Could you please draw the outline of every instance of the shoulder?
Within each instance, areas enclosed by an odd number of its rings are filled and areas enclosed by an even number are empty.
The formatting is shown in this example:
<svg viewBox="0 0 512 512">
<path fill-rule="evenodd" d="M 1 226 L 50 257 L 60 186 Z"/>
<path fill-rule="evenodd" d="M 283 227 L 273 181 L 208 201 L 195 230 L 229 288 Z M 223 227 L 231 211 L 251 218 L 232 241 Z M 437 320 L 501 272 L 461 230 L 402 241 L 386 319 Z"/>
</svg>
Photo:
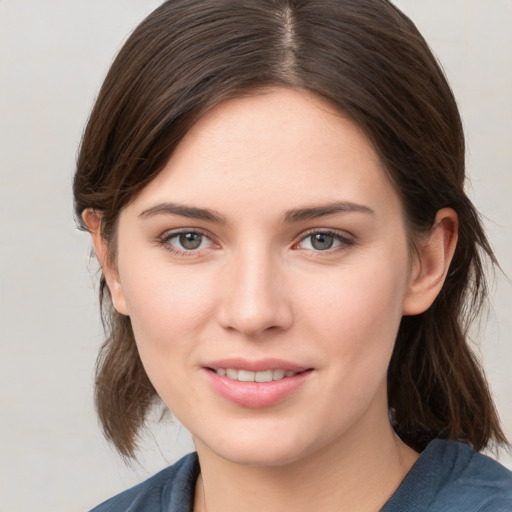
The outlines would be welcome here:
<svg viewBox="0 0 512 512">
<path fill-rule="evenodd" d="M 438 493 L 437 500 L 440 505 L 444 503 L 449 505 L 459 503 L 466 508 L 460 510 L 490 511 L 495 512 L 501 511 L 506 512 L 512 511 L 512 473 L 499 463 L 487 456 L 474 451 L 464 443 L 440 440 L 436 441 L 440 446 L 436 448 L 438 452 L 443 454 L 442 458 L 448 465 L 443 472 L 446 478 L 446 483 Z"/>
<path fill-rule="evenodd" d="M 512 512 L 512 473 L 493 459 L 473 450 L 466 444 L 454 441 L 434 440 L 426 448 L 393 496 L 382 510 L 386 512 L 411 509 L 424 511 L 471 512 Z"/>
<path fill-rule="evenodd" d="M 199 466 L 197 454 L 193 453 L 184 457 L 171 466 L 163 470 L 141 483 L 117 495 L 94 508 L 90 512 L 156 512 L 163 511 L 176 512 L 189 511 L 193 499 L 196 479 L 199 473 Z"/>
</svg>

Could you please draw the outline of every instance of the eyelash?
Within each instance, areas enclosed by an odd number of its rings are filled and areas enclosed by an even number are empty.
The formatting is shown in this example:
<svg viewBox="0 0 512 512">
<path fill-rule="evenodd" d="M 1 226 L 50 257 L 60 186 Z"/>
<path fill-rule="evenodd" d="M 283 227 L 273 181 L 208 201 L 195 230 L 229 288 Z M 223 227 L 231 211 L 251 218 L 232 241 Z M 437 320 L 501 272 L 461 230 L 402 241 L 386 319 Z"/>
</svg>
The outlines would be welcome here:
<svg viewBox="0 0 512 512">
<path fill-rule="evenodd" d="M 299 245 L 306 240 L 316 235 L 321 235 L 334 238 L 339 244 L 333 248 L 329 248 L 324 250 L 303 249 L 317 256 L 328 255 L 347 249 L 355 244 L 355 240 L 339 233 L 335 231 L 330 230 L 314 229 L 302 235 L 298 241 L 293 244 L 292 248 L 299 250 Z M 209 240 L 211 245 L 213 243 L 210 236 L 201 230 L 195 229 L 183 229 L 178 231 L 174 231 L 166 233 L 158 239 L 158 244 L 162 246 L 168 251 L 180 257 L 196 257 L 200 254 L 201 248 L 195 249 L 181 249 L 177 248 L 176 244 L 171 243 L 172 240 L 182 235 L 197 235 L 202 237 L 201 245 L 204 239 Z"/>
</svg>

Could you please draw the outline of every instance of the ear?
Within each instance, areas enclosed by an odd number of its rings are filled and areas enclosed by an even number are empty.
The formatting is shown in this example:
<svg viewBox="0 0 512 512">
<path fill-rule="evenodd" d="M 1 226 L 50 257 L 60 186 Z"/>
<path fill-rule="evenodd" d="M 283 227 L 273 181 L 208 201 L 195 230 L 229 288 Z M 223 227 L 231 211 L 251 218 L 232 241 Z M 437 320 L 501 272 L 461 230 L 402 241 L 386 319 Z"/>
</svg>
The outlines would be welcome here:
<svg viewBox="0 0 512 512">
<path fill-rule="evenodd" d="M 409 286 L 404 300 L 403 315 L 414 315 L 422 313 L 430 307 L 441 290 L 443 285 L 456 247 L 458 235 L 458 218 L 456 212 L 450 208 L 445 208 L 438 211 L 431 231 L 426 241 L 421 243 L 417 252 L 417 257 L 413 263 Z"/>
<path fill-rule="evenodd" d="M 117 269 L 109 254 L 108 245 L 102 234 L 101 223 L 101 216 L 90 207 L 82 212 L 82 218 L 91 235 L 93 245 L 96 256 L 100 264 L 108 286 L 114 307 L 120 314 L 128 315 L 124 294 Z"/>
</svg>

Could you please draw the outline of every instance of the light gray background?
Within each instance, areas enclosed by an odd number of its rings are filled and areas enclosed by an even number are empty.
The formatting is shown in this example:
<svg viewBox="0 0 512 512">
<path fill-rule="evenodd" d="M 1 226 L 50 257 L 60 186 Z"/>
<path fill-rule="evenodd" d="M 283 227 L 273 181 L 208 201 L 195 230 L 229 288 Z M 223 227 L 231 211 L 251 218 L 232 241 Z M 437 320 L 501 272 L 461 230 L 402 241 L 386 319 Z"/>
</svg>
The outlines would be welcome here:
<svg viewBox="0 0 512 512">
<path fill-rule="evenodd" d="M 137 22 L 159 4 L 159 0 L 0 0 L 0 317 L 0 414 L 0 512 L 84 510 L 142 479 L 192 448 L 184 430 L 168 424 L 148 439 L 142 464 L 127 469 L 111 448 L 107 447 L 97 426 L 92 403 L 93 366 L 101 335 L 90 261 L 88 236 L 74 230 L 70 189 L 77 145 L 94 97 L 113 56 Z M 512 0 L 397 0 L 397 4 L 415 21 L 442 62 L 459 101 L 467 133 L 469 150 L 468 166 L 473 185 L 469 193 L 486 218 L 489 233 L 504 271 L 512 277 L 512 97 Z M 512 284 L 499 275 L 493 308 L 481 332 L 483 359 L 508 436 L 512 438 Z M 512 468 L 512 458 L 502 455 L 502 461 Z"/>
</svg>

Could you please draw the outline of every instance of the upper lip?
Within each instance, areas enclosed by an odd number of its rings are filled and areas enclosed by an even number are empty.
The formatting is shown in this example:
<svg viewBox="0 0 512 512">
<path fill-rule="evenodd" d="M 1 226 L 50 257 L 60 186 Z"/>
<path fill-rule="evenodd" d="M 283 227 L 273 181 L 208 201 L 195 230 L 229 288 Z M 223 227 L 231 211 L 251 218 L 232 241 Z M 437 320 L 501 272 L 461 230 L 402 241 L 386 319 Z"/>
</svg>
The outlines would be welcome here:
<svg viewBox="0 0 512 512">
<path fill-rule="evenodd" d="M 270 370 L 279 370 L 292 371 L 298 373 L 310 369 L 310 367 L 305 366 L 292 362 L 275 358 L 267 358 L 255 360 L 249 360 L 241 358 L 228 358 L 209 362 L 203 365 L 205 368 L 209 368 L 214 370 L 223 369 L 234 369 L 251 371 L 256 372 Z"/>
</svg>

